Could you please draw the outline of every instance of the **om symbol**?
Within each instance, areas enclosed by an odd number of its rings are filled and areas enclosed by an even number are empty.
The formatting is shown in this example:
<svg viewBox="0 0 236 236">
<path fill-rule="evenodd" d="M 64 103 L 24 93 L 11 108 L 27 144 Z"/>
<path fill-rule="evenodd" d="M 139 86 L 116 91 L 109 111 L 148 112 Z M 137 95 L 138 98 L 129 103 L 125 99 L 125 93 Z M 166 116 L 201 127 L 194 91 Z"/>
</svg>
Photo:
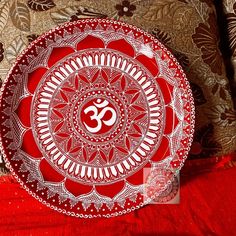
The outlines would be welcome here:
<svg viewBox="0 0 236 236">
<path fill-rule="evenodd" d="M 93 105 L 89 106 L 85 109 L 84 108 L 84 113 L 86 114 L 90 112 L 93 112 L 93 114 L 89 116 L 91 120 L 95 120 L 97 122 L 97 126 L 96 127 L 92 127 L 87 124 L 85 120 L 83 123 L 84 125 L 88 131 L 92 133 L 96 133 L 100 131 L 102 129 L 102 125 L 104 124 L 107 126 L 111 126 L 115 123 L 117 116 L 116 112 L 112 107 L 108 106 L 109 104 L 110 103 L 106 100 L 102 101 L 101 99 L 97 99 L 96 102 L 93 102 Z M 103 119 L 104 117 L 109 110 L 111 113 L 111 117 L 107 120 Z M 100 113 L 99 111 L 100 109 Z"/>
</svg>

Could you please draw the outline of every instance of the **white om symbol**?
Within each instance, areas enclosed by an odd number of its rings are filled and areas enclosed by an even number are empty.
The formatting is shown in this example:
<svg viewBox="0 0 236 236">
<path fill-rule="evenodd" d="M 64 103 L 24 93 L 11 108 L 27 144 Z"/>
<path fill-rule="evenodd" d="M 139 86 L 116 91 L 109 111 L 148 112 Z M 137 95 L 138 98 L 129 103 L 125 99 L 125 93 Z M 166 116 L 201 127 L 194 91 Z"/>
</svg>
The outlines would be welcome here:
<svg viewBox="0 0 236 236">
<path fill-rule="evenodd" d="M 96 120 L 97 122 L 97 126 L 93 128 L 93 127 L 88 126 L 85 122 L 83 122 L 87 130 L 92 133 L 96 133 L 100 131 L 102 127 L 102 121 L 105 125 L 110 126 L 111 126 L 115 123 L 117 115 L 114 109 L 110 107 L 105 107 L 110 103 L 106 100 L 104 100 L 101 104 L 101 99 L 97 99 L 97 103 L 95 102 L 92 103 L 96 106 L 90 106 L 85 109 L 84 112 L 86 114 L 91 111 L 93 112 L 93 115 L 90 116 L 91 120 Z M 109 111 L 112 113 L 112 117 L 108 120 L 102 120 L 102 119 L 108 110 Z M 98 109 L 96 108 L 103 108 L 99 114 L 98 113 Z"/>
</svg>

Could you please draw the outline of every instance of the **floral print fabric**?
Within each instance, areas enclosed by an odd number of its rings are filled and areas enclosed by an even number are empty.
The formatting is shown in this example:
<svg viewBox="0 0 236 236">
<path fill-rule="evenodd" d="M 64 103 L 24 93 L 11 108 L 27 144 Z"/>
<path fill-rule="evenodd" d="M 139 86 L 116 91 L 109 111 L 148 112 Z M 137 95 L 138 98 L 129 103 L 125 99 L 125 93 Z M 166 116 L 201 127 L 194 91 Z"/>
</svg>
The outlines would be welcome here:
<svg viewBox="0 0 236 236">
<path fill-rule="evenodd" d="M 90 0 L 71 0 L 67 1 L 59 0 L 2 0 L 0 3 L 0 78 L 4 80 L 8 71 L 17 57 L 27 46 L 31 42 L 44 32 L 65 22 L 86 18 L 110 18 L 124 21 L 142 28 L 152 34 L 170 49 L 177 58 L 185 71 L 191 84 L 195 100 L 196 110 L 196 129 L 195 136 L 192 148 L 190 152 L 189 159 L 208 158 L 212 156 L 218 156 L 230 153 L 235 149 L 236 143 L 236 119 L 223 60 L 219 47 L 219 35 L 216 12 L 211 0 L 125 0 L 121 1 L 113 0 L 102 0 L 98 1 Z M 236 5 L 231 3 L 228 17 L 230 38 L 231 38 L 230 45 L 234 51 L 236 47 L 235 29 L 236 15 Z"/>
</svg>

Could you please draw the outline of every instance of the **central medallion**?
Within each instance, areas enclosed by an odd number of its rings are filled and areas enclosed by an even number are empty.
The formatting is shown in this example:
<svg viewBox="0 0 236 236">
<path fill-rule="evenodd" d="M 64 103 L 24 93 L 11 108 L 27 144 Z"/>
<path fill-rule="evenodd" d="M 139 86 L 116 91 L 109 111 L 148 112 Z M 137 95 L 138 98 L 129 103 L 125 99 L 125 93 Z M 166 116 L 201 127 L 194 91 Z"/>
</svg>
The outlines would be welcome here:
<svg viewBox="0 0 236 236">
<path fill-rule="evenodd" d="M 91 100 L 81 109 L 80 117 L 81 121 L 81 122 L 85 127 L 87 131 L 88 131 L 93 134 L 102 134 L 106 133 L 112 128 L 115 123 L 117 119 L 117 113 L 114 106 L 108 101 L 106 99 L 100 98 L 96 98 Z"/>
<path fill-rule="evenodd" d="M 123 130 L 124 124 L 127 124 L 128 114 L 126 110 L 125 100 L 120 99 L 108 85 L 105 90 L 105 84 L 95 84 L 99 87 L 96 89 L 90 89 L 81 96 L 78 94 L 75 95 L 75 106 L 72 105 L 73 108 L 70 113 L 72 117 L 74 130 L 83 138 L 90 142 L 101 143 L 113 140 L 119 133 Z"/>
<path fill-rule="evenodd" d="M 59 64 L 52 68 L 37 89 L 33 109 L 37 118 L 32 120 L 35 138 L 47 159 L 56 170 L 79 182 L 85 182 L 89 184 L 104 184 L 114 182 L 130 175 L 147 163 L 153 153 L 158 146 L 164 114 L 162 102 L 157 85 L 152 77 L 130 59 L 130 62 L 117 56 L 113 51 L 105 53 L 97 52 L 77 55 L 63 64 Z M 87 65 L 82 63 L 86 56 L 95 58 L 102 64 L 100 57 L 106 59 L 108 65 Z M 119 62 L 123 68 L 129 63 L 128 70 L 120 69 L 115 65 Z M 113 57 L 114 61 L 108 60 Z"/>
</svg>

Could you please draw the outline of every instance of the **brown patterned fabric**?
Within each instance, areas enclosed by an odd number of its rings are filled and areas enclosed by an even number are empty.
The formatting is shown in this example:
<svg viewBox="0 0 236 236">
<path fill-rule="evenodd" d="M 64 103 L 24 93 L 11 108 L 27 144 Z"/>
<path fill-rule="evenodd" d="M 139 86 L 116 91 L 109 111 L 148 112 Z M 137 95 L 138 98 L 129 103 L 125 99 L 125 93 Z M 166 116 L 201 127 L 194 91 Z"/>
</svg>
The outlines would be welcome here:
<svg viewBox="0 0 236 236">
<path fill-rule="evenodd" d="M 102 0 L 98 1 L 90 0 L 71 0 L 67 1 L 61 0 L 2 0 L 0 3 L 0 76 L 3 81 L 9 69 L 14 62 L 16 58 L 27 46 L 31 42 L 44 32 L 54 27 L 67 21 L 72 21 L 85 18 L 107 18 L 118 19 L 142 28 L 151 33 L 166 45 L 176 56 L 183 67 L 191 84 L 195 99 L 196 111 L 196 132 L 192 148 L 189 159 L 206 158 L 227 154 L 233 151 L 236 145 L 236 116 L 234 111 L 224 64 L 219 46 L 219 33 L 217 23 L 217 18 L 215 8 L 211 0 L 132 0 L 128 1 Z M 231 12 L 229 16 L 230 27 L 236 24 L 236 5 L 231 3 L 229 8 Z M 231 48 L 236 49 L 236 36 L 232 33 Z M 232 28 L 232 32 L 236 31 Z"/>
<path fill-rule="evenodd" d="M 218 9 L 222 9 L 220 11 L 223 16 L 225 20 L 222 26 L 222 30 L 224 34 L 224 42 L 227 42 L 227 45 L 224 45 L 224 50 L 227 54 L 226 62 L 228 63 L 228 67 L 232 68 L 231 69 L 231 70 L 228 77 L 229 77 L 232 93 L 235 107 L 236 105 L 236 92 L 235 94 L 236 86 L 236 2 L 233 0 L 223 0 L 222 2 L 218 4 Z"/>
</svg>

